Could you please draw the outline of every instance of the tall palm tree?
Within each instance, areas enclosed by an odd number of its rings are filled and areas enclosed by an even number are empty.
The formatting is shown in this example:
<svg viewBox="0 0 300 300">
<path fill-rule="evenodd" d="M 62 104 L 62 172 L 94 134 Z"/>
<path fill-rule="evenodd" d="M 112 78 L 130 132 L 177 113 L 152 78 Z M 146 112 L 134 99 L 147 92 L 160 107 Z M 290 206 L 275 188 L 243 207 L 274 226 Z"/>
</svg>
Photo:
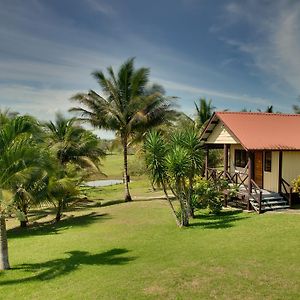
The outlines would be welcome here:
<svg viewBox="0 0 300 300">
<path fill-rule="evenodd" d="M 13 187 L 21 182 L 31 174 L 35 169 L 40 167 L 41 163 L 38 153 L 38 149 L 33 138 L 32 131 L 35 126 L 33 123 L 31 118 L 24 116 L 20 116 L 6 121 L 0 128 L 0 183 L 0 270 L 10 269 L 8 257 L 8 248 L 6 230 L 5 214 L 8 207 L 12 205 L 13 196 L 9 197 L 8 202 L 4 195 L 8 190 L 13 195 Z"/>
<path fill-rule="evenodd" d="M 94 127 L 114 131 L 120 139 L 123 147 L 123 160 L 125 197 L 125 201 L 132 201 L 129 189 L 127 153 L 129 141 L 133 134 L 147 131 L 151 128 L 166 122 L 173 111 L 171 108 L 170 98 L 164 96 L 162 92 L 154 88 L 155 91 L 149 93 L 149 68 L 143 68 L 135 69 L 134 64 L 134 59 L 132 58 L 123 63 L 116 74 L 112 67 L 107 67 L 107 75 L 100 71 L 96 71 L 91 75 L 96 79 L 102 90 L 103 96 L 92 90 L 87 93 L 80 93 L 74 96 L 72 99 L 82 105 L 71 109 L 71 111 L 81 114 L 80 120 L 88 122 Z"/>
</svg>

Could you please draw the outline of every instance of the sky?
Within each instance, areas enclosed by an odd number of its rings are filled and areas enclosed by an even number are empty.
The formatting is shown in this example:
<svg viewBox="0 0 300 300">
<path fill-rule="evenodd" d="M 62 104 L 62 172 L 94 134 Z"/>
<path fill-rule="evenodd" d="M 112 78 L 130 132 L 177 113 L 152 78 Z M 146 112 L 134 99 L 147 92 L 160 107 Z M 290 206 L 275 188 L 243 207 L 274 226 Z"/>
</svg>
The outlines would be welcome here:
<svg viewBox="0 0 300 300">
<path fill-rule="evenodd" d="M 265 110 L 267 106 L 274 105 L 274 111 L 291 112 L 293 104 L 299 103 L 300 87 L 300 1 L 278 0 L 245 0 L 241 1 L 211 0 L 65 0 L 0 0 L 0 108 L 6 108 L 23 113 L 29 113 L 43 120 L 53 119 L 57 110 L 66 113 L 73 104 L 69 99 L 74 94 L 92 89 L 102 93 L 90 72 L 97 70 L 104 70 L 109 66 L 116 68 L 129 57 L 135 57 L 136 67 L 146 66 L 151 69 L 150 81 L 163 85 L 168 95 L 179 97 L 177 101 L 182 111 L 192 116 L 194 112 L 194 102 L 202 96 L 212 100 L 216 110 L 228 109 L 234 111 L 238 111 L 244 108 L 254 111 L 258 109 Z M 100 131 L 100 136 L 106 138 L 113 137 L 112 133 Z"/>
</svg>

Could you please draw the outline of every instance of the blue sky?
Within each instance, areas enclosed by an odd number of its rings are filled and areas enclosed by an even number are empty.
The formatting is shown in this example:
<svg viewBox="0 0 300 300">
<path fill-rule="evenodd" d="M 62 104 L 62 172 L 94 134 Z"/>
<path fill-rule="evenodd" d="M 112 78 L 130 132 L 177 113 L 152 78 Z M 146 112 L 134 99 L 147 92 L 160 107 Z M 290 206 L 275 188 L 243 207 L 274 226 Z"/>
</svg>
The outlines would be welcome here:
<svg viewBox="0 0 300 300">
<path fill-rule="evenodd" d="M 173 0 L 150 1 L 136 0 L 0 0 L 0 107 L 32 114 L 44 120 L 52 119 L 56 111 L 67 111 L 72 104 L 68 99 L 76 92 L 99 88 L 89 73 L 97 69 L 103 69 L 110 65 L 116 67 L 129 57 L 136 57 L 136 66 L 146 66 L 151 68 L 151 80 L 162 84 L 169 95 L 181 97 L 178 101 L 183 111 L 190 115 L 194 112 L 193 102 L 203 96 L 212 99 L 215 107 L 221 109 L 239 110 L 243 108 L 255 109 L 263 109 L 272 104 L 276 110 L 288 113 L 300 94 L 300 1 L 253 0 L 249 1 Z M 102 136 L 111 136 L 107 133 Z"/>
</svg>

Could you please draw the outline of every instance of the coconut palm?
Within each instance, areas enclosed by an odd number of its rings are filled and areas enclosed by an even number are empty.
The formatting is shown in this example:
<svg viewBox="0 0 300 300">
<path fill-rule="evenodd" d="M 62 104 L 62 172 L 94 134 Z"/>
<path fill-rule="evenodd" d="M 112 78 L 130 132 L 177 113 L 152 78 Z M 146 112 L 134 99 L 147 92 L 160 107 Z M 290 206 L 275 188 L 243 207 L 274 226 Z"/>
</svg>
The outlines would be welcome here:
<svg viewBox="0 0 300 300">
<path fill-rule="evenodd" d="M 87 168 L 99 171 L 100 160 L 105 154 L 102 148 L 101 141 L 91 132 L 79 126 L 78 121 L 74 118 L 68 119 L 57 113 L 55 122 L 51 121 L 45 124 L 48 135 L 48 141 L 50 148 L 55 154 L 61 165 L 65 165 L 70 162 L 75 164 L 82 168 Z"/>
<path fill-rule="evenodd" d="M 6 231 L 5 214 L 8 208 L 12 206 L 14 186 L 25 180 L 35 169 L 40 167 L 41 163 L 40 158 L 32 132 L 37 124 L 34 124 L 32 117 L 20 116 L 8 120 L 0 127 L 0 184 L 0 270 L 10 269 L 8 257 L 8 249 Z M 3 196 L 6 194 L 12 194 L 9 198 Z"/>
<path fill-rule="evenodd" d="M 194 102 L 196 110 L 196 116 L 195 120 L 196 128 L 199 129 L 200 129 L 205 125 L 212 115 L 214 108 L 212 105 L 212 100 L 207 101 L 206 98 L 200 98 L 199 101 L 199 105 L 195 102 Z"/>
<path fill-rule="evenodd" d="M 127 154 L 129 140 L 137 132 L 145 132 L 154 127 L 167 121 L 172 112 L 170 104 L 170 98 L 164 96 L 161 91 L 149 92 L 148 84 L 149 82 L 149 68 L 143 68 L 135 69 L 134 64 L 134 58 L 128 60 L 120 66 L 117 75 L 112 67 L 107 68 L 107 75 L 100 71 L 96 71 L 92 74 L 102 88 L 103 96 L 92 90 L 87 93 L 80 93 L 71 98 L 82 106 L 72 108 L 71 111 L 80 113 L 80 120 L 90 123 L 93 127 L 114 131 L 121 140 L 123 151 L 124 186 L 125 190 L 125 201 L 132 201 L 129 189 Z"/>
<path fill-rule="evenodd" d="M 74 201 L 78 199 L 80 195 L 80 191 L 79 186 L 82 181 L 82 177 L 79 173 L 78 175 L 77 166 L 73 164 L 69 164 L 64 168 L 59 168 L 59 165 L 57 171 L 50 175 L 47 188 L 48 197 L 49 201 L 53 204 L 56 210 L 56 215 L 55 219 L 57 223 L 60 221 L 62 216 L 63 210 L 69 204 Z"/>
<path fill-rule="evenodd" d="M 55 122 L 49 122 L 45 124 L 47 130 L 48 142 L 50 149 L 54 154 L 57 160 L 57 171 L 50 175 L 48 187 L 48 197 L 54 205 L 56 209 L 56 221 L 61 220 L 62 211 L 66 204 L 78 196 L 78 187 L 87 176 L 89 176 L 91 171 L 99 173 L 100 171 L 100 159 L 105 155 L 100 141 L 94 134 L 78 125 L 78 121 L 74 118 L 68 119 L 59 114 L 57 114 Z"/>
</svg>

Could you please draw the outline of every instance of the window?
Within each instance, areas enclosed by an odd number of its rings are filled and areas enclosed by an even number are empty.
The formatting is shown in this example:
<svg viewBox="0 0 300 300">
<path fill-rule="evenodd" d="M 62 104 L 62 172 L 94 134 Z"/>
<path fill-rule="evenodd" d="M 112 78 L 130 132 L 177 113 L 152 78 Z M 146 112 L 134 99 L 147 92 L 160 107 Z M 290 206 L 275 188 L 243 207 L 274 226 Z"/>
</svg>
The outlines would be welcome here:
<svg viewBox="0 0 300 300">
<path fill-rule="evenodd" d="M 244 168 L 247 164 L 248 156 L 247 157 L 247 152 L 244 150 L 235 150 L 235 165 L 236 167 L 240 167 Z"/>
<path fill-rule="evenodd" d="M 272 164 L 272 153 L 271 151 L 267 151 L 265 152 L 264 161 L 264 171 L 267 172 L 271 172 Z"/>
</svg>

